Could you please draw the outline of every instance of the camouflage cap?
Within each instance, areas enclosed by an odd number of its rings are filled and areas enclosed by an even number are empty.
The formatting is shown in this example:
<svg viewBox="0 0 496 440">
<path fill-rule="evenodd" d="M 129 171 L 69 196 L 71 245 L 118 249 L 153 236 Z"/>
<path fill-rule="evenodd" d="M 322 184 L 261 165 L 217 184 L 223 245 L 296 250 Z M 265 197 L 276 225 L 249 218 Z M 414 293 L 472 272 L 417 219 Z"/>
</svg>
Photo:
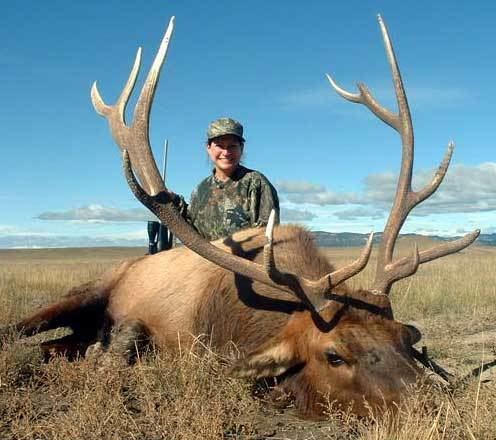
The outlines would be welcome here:
<svg viewBox="0 0 496 440">
<path fill-rule="evenodd" d="M 207 132 L 207 139 L 210 140 L 217 137 L 225 135 L 233 135 L 238 137 L 243 143 L 245 140 L 243 137 L 243 126 L 237 121 L 233 119 L 229 118 L 220 118 L 210 123 Z"/>
</svg>

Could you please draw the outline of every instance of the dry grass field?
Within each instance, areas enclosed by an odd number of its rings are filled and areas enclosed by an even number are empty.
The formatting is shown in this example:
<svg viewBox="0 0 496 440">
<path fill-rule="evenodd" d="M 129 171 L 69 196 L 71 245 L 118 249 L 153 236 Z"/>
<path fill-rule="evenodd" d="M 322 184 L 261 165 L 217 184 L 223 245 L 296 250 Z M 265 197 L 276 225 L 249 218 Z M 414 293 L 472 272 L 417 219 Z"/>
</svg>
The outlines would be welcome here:
<svg viewBox="0 0 496 440">
<path fill-rule="evenodd" d="M 228 363 L 208 350 L 201 356 L 189 352 L 174 356 L 164 352 L 146 354 L 132 367 L 114 366 L 102 370 L 86 358 L 70 362 L 59 356 L 45 363 L 36 345 L 40 338 L 19 339 L 15 334 L 0 339 L 0 439 L 265 439 L 496 439 L 496 372 L 489 370 L 470 381 L 458 384 L 448 393 L 442 390 L 423 387 L 414 390 L 395 415 L 386 415 L 378 419 L 358 420 L 350 415 L 333 410 L 332 401 L 327 406 L 328 420 L 309 422 L 297 418 L 291 408 L 278 409 L 265 402 L 259 388 L 248 382 L 231 378 L 226 374 Z M 416 322 L 425 336 L 419 345 L 427 345 L 431 356 L 457 376 L 462 377 L 496 356 L 496 249 L 473 246 L 467 250 L 423 266 L 416 275 L 397 284 L 392 295 L 397 320 Z M 93 278 L 120 259 L 143 254 L 145 249 L 116 249 L 22 250 L 0 251 L 0 326 L 15 321 L 43 305 L 56 299 L 69 288 Z M 324 249 L 324 253 L 338 266 L 355 257 L 359 251 L 353 248 L 343 249 Z M 366 287 L 373 273 L 373 260 L 367 270 L 352 282 Z M 400 252 L 407 252 L 413 244 L 407 241 L 400 243 Z"/>
</svg>

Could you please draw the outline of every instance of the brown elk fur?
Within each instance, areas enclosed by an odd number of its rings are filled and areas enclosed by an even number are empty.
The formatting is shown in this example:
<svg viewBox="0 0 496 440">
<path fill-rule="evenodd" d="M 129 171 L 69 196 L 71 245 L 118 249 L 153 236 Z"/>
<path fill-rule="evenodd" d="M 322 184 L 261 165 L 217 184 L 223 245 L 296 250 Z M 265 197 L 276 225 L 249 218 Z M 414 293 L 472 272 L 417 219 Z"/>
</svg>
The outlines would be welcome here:
<svg viewBox="0 0 496 440">
<path fill-rule="evenodd" d="M 406 385 L 416 379 L 417 370 L 408 350 L 416 338 L 408 327 L 393 320 L 388 298 L 363 291 L 352 292 L 344 285 L 336 288 L 328 305 L 318 314 L 305 309 L 300 301 L 286 293 L 224 270 L 187 249 L 180 247 L 158 254 L 124 262 L 108 272 L 100 279 L 72 290 L 58 303 L 47 307 L 16 325 L 17 329 L 27 334 L 62 326 L 70 326 L 75 334 L 68 339 L 56 341 L 57 347 L 66 343 L 79 349 L 100 340 L 109 351 L 118 342 L 121 352 L 130 345 L 128 340 L 146 333 L 158 347 L 171 350 L 191 345 L 198 335 L 205 335 L 214 349 L 221 351 L 236 345 L 240 358 L 233 366 L 233 374 L 248 377 L 282 376 L 281 388 L 292 395 L 302 413 L 312 416 L 320 413 L 326 396 L 345 405 L 352 404 L 356 412 L 361 414 L 367 411 L 366 400 L 373 406 L 390 405 L 398 400 Z M 280 270 L 296 273 L 309 279 L 317 279 L 334 270 L 326 258 L 320 255 L 310 234 L 298 226 L 279 226 L 274 231 L 274 246 L 275 260 Z M 261 262 L 261 253 L 265 240 L 262 229 L 248 229 L 223 240 L 216 241 L 215 245 L 248 259 Z M 346 360 L 344 364 L 335 365 L 329 362 L 328 351 L 337 352 Z"/>
</svg>

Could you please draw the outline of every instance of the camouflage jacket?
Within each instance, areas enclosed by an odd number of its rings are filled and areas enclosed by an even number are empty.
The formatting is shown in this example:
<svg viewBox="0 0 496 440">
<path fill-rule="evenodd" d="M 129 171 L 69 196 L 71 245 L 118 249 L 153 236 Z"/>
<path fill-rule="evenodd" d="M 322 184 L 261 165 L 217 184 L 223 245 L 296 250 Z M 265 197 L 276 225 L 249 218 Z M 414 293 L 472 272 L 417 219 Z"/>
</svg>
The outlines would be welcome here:
<svg viewBox="0 0 496 440">
<path fill-rule="evenodd" d="M 187 215 L 188 219 L 201 235 L 210 240 L 228 236 L 240 229 L 266 225 L 272 208 L 276 210 L 276 222 L 279 222 L 279 202 L 276 190 L 264 175 L 256 171 L 248 169 L 240 165 L 233 176 L 225 182 L 220 181 L 216 179 L 214 173 L 202 181 L 192 193 L 191 200 Z"/>
</svg>

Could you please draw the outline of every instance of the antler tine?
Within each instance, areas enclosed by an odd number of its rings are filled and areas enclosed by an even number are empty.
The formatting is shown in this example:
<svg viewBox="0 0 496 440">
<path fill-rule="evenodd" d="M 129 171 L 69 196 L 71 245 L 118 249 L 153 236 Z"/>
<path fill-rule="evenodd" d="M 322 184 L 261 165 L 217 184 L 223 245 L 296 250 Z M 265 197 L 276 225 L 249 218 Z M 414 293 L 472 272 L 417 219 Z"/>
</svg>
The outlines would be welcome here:
<svg viewBox="0 0 496 440">
<path fill-rule="evenodd" d="M 359 93 L 357 94 L 351 93 L 340 87 L 335 81 L 329 74 L 326 74 L 326 76 L 331 85 L 338 94 L 345 99 L 351 102 L 356 103 L 360 103 L 365 104 L 365 103 L 361 94 Z"/>
<path fill-rule="evenodd" d="M 316 289 L 319 289 L 324 296 L 330 290 L 330 286 L 334 287 L 357 274 L 365 268 L 369 260 L 372 248 L 373 238 L 373 232 L 371 232 L 364 248 L 360 256 L 353 262 L 326 275 L 319 280 L 315 281 L 311 281 L 297 277 L 301 280 L 301 284 L 306 285 L 313 283 Z M 282 282 L 286 274 L 279 272 L 276 267 L 273 251 L 273 232 L 275 216 L 275 211 L 271 210 L 266 230 L 266 236 L 267 242 L 264 248 L 264 266 L 267 273 L 271 279 L 277 282 Z"/>
<path fill-rule="evenodd" d="M 340 87 L 329 74 L 326 74 L 328 80 L 335 91 L 342 97 L 350 102 L 364 104 L 374 114 L 387 124 L 399 131 L 399 123 L 398 116 L 386 108 L 380 105 L 374 97 L 366 85 L 362 83 L 358 83 L 357 87 L 358 87 L 360 93 L 351 93 Z"/>
<path fill-rule="evenodd" d="M 333 285 L 335 286 L 341 283 L 355 275 L 361 271 L 365 268 L 369 260 L 371 253 L 374 233 L 370 232 L 366 245 L 363 250 L 359 258 L 350 264 L 333 272 L 328 276 L 332 282 Z"/>
<path fill-rule="evenodd" d="M 266 243 L 264 247 L 264 266 L 267 273 L 271 279 L 277 278 L 278 274 L 275 265 L 273 250 L 273 232 L 275 224 L 275 211 L 273 208 L 269 216 L 265 234 L 266 238 Z"/>
<path fill-rule="evenodd" d="M 397 117 L 398 125 L 396 128 L 404 140 L 413 142 L 413 129 L 409 107 L 401 75 L 392 44 L 387 28 L 381 16 L 377 15 L 378 20 L 385 47 L 387 57 L 390 65 L 398 107 L 398 113 Z"/>
<path fill-rule="evenodd" d="M 432 247 L 419 253 L 416 244 L 413 256 L 405 257 L 401 258 L 388 266 L 386 271 L 382 274 L 383 278 L 377 278 L 374 282 L 374 292 L 379 293 L 386 292 L 394 282 L 414 274 L 421 264 L 455 253 L 467 247 L 475 241 L 480 234 L 480 230 L 476 230 L 456 240 L 438 245 Z"/>
<path fill-rule="evenodd" d="M 135 108 L 134 121 L 134 125 L 142 125 L 148 127 L 150 114 L 151 106 L 155 93 L 162 66 L 165 61 L 167 55 L 169 44 L 174 31 L 175 16 L 172 16 L 155 58 L 153 62 Z M 144 130 L 144 134 L 148 135 L 148 130 Z"/>
<path fill-rule="evenodd" d="M 113 137 L 120 148 L 128 150 L 137 174 L 145 189 L 150 194 L 155 195 L 166 189 L 155 162 L 149 140 L 149 118 L 152 104 L 161 69 L 166 58 L 168 47 L 174 28 L 174 17 L 172 17 L 155 58 L 137 102 L 134 113 L 134 119 L 131 125 L 127 126 L 125 122 L 125 109 L 135 85 L 141 62 L 141 47 L 137 52 L 132 70 L 120 96 L 114 106 L 109 106 L 105 104 L 98 90 L 96 81 L 92 86 L 91 93 L 92 101 L 96 111 L 107 118 Z"/>
<path fill-rule="evenodd" d="M 434 246 L 419 253 L 419 264 L 422 264 L 459 251 L 467 247 L 475 241 L 481 233 L 478 229 L 456 240 Z M 396 266 L 402 266 L 410 257 L 403 257 L 393 264 Z"/>
<path fill-rule="evenodd" d="M 135 86 L 141 63 L 142 47 L 138 48 L 133 66 L 127 81 L 115 105 L 116 110 L 115 110 L 119 117 L 118 121 L 125 125 L 125 110 L 130 96 Z M 94 81 L 91 90 L 91 98 L 95 109 L 100 115 L 105 116 L 109 115 L 113 108 L 105 104 L 98 89 L 97 81 Z M 116 142 L 120 145 L 117 139 Z"/>
<path fill-rule="evenodd" d="M 420 203 L 426 199 L 436 191 L 443 181 L 448 169 L 453 153 L 455 147 L 454 142 L 451 141 L 448 143 L 448 147 L 444 157 L 436 172 L 431 180 L 432 181 L 428 184 L 421 190 L 413 193 L 412 198 L 412 202 L 415 206 Z"/>
</svg>

